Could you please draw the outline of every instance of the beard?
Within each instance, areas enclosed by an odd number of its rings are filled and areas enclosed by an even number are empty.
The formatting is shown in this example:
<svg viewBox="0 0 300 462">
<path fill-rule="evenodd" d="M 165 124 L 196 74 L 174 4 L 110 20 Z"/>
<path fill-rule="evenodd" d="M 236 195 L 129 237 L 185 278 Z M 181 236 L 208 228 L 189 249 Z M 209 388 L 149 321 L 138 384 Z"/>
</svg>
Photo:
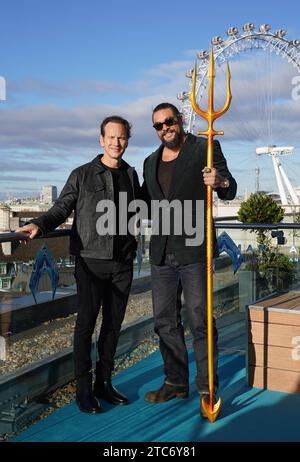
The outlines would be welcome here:
<svg viewBox="0 0 300 462">
<path fill-rule="evenodd" d="M 184 138 L 184 133 L 183 131 L 179 133 L 178 132 L 174 132 L 175 134 L 174 138 L 172 141 L 168 141 L 163 138 L 163 137 L 161 138 L 162 144 L 166 147 L 170 149 L 173 149 L 178 147 L 181 145 Z"/>
</svg>

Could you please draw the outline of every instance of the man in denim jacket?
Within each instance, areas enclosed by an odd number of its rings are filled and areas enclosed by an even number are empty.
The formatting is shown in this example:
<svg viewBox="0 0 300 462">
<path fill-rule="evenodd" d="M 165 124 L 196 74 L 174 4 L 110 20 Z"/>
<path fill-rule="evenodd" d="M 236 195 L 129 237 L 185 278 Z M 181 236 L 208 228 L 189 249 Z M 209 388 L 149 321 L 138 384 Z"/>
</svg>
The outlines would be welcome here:
<svg viewBox="0 0 300 462">
<path fill-rule="evenodd" d="M 74 209 L 74 218 L 70 240 L 71 254 L 76 256 L 75 270 L 78 298 L 78 311 L 74 335 L 74 359 L 76 383 L 76 399 L 81 412 L 96 413 L 101 411 L 100 403 L 95 398 L 102 398 L 116 405 L 128 404 L 128 399 L 111 384 L 111 376 L 114 366 L 114 358 L 121 327 L 125 313 L 133 276 L 133 261 L 136 251 L 136 238 L 128 229 L 128 222 L 135 213 L 127 214 L 128 204 L 135 200 L 139 192 L 139 183 L 136 171 L 122 159 L 130 137 L 130 125 L 128 121 L 118 116 L 110 116 L 103 120 L 101 127 L 100 143 L 103 148 L 103 153 L 90 162 L 75 169 L 71 173 L 57 201 L 45 214 L 15 231 L 26 233 L 30 239 L 53 230 L 65 221 Z M 93 390 L 92 383 L 91 341 L 101 304 L 102 306 L 102 324 L 98 341 L 99 358 L 96 365 L 96 379 Z M 107 205 L 115 205 L 114 220 L 108 224 L 109 230 L 105 225 L 106 221 L 104 212 Z M 120 196 L 127 201 L 124 206 Z"/>
</svg>

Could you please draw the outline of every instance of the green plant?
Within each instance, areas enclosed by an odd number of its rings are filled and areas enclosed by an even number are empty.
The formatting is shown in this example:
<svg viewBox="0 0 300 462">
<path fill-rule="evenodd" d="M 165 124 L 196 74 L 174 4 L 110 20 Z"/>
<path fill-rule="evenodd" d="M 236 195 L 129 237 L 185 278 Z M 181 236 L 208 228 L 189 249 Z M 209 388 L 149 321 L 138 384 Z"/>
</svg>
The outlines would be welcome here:
<svg viewBox="0 0 300 462">
<path fill-rule="evenodd" d="M 295 279 L 296 273 L 296 269 L 294 263 L 290 260 L 288 256 L 278 252 L 278 248 L 270 247 L 266 251 L 260 252 L 255 251 L 253 260 L 251 263 L 251 269 L 256 272 L 261 283 L 264 279 L 268 290 L 271 292 L 275 290 L 279 291 L 287 288 L 292 284 Z"/>
<path fill-rule="evenodd" d="M 284 209 L 274 201 L 271 197 L 261 193 L 250 194 L 250 197 L 242 203 L 238 212 L 238 220 L 244 223 L 279 223 L 283 219 L 284 215 Z M 269 246 L 271 242 L 267 232 L 268 231 L 256 229 L 251 231 L 257 233 L 257 243 L 264 245 Z"/>
<path fill-rule="evenodd" d="M 298 207 L 296 210 L 294 208 L 293 213 L 293 222 L 298 224 L 299 222 L 300 224 L 300 212 Z M 300 237 L 300 235 L 299 230 L 295 229 L 293 231 L 293 237 Z"/>
<path fill-rule="evenodd" d="M 255 271 L 260 282 L 264 281 L 268 291 L 281 290 L 288 287 L 294 281 L 296 272 L 294 264 L 290 260 L 288 256 L 278 252 L 278 246 L 272 246 L 268 231 L 256 229 L 251 231 L 257 233 L 257 243 L 261 248 L 255 251 L 251 262 L 248 261 L 247 268 Z M 259 193 L 249 195 L 249 199 L 243 202 L 238 212 L 238 219 L 244 223 L 266 223 L 271 224 L 278 223 L 284 218 L 284 209 L 279 205 L 269 196 Z"/>
</svg>

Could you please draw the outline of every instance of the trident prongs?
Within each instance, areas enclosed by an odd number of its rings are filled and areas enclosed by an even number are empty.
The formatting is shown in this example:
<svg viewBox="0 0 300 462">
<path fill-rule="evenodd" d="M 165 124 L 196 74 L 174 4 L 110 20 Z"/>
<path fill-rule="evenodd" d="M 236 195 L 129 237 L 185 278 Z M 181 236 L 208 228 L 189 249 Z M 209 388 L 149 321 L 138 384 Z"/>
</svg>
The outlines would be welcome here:
<svg viewBox="0 0 300 462">
<path fill-rule="evenodd" d="M 216 135 L 222 135 L 225 133 L 222 131 L 214 131 L 213 124 L 215 120 L 223 115 L 228 109 L 230 105 L 232 97 L 230 83 L 231 78 L 230 69 L 228 63 L 227 64 L 226 78 L 227 84 L 227 95 L 225 103 L 223 108 L 217 111 L 214 111 L 214 89 L 215 69 L 215 65 L 213 51 L 211 48 L 210 55 L 210 61 L 208 71 L 209 88 L 208 99 L 208 107 L 207 111 L 202 110 L 199 106 L 196 101 L 196 76 L 197 78 L 196 64 L 195 64 L 193 73 L 192 78 L 192 91 L 190 95 L 190 99 L 192 107 L 194 111 L 208 122 L 208 130 L 199 132 L 198 134 L 215 136 Z"/>
<path fill-rule="evenodd" d="M 206 218 L 206 252 L 207 296 L 207 329 L 208 359 L 209 395 L 209 404 L 203 398 L 201 404 L 203 412 L 212 424 L 217 418 L 221 409 L 221 397 L 215 404 L 214 400 L 213 383 L 213 377 L 214 373 L 213 366 L 213 278 L 212 269 L 213 247 L 212 220 L 212 187 L 207 185 Z M 215 68 L 213 50 L 210 51 L 210 60 L 208 72 L 209 89 L 208 94 L 208 107 L 207 111 L 202 110 L 196 102 L 196 66 L 195 64 L 192 80 L 192 91 L 190 97 L 192 107 L 195 112 L 207 121 L 208 126 L 207 131 L 197 132 L 208 137 L 207 146 L 207 171 L 210 171 L 213 166 L 213 137 L 216 135 L 223 135 L 224 131 L 215 131 L 213 127 L 214 121 L 221 116 L 228 110 L 232 98 L 230 86 L 230 71 L 227 63 L 227 97 L 224 107 L 218 111 L 214 111 L 214 88 Z"/>
</svg>

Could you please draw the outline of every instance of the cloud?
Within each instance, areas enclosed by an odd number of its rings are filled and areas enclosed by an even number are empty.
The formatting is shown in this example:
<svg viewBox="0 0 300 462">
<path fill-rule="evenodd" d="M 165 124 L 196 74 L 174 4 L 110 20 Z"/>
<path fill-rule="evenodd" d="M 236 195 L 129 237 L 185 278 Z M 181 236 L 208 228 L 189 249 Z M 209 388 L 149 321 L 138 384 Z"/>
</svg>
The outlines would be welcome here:
<svg viewBox="0 0 300 462">
<path fill-rule="evenodd" d="M 300 133 L 297 127 L 300 116 L 300 104 L 292 99 L 292 91 L 294 87 L 292 81 L 294 76 L 298 75 L 294 68 L 281 58 L 273 57 L 266 53 L 262 57 L 262 53 L 235 61 L 230 64 L 232 77 L 232 91 L 233 99 L 229 110 L 220 121 L 216 121 L 216 126 L 225 131 L 226 139 L 243 141 L 247 141 L 264 139 L 280 143 L 284 139 L 289 139 L 291 143 L 300 143 Z M 225 65 L 220 68 L 216 67 L 216 74 L 215 109 L 223 106 L 226 96 Z M 202 107 L 207 108 L 207 91 L 199 102 Z M 203 126 L 204 122 L 197 118 L 197 124 Z"/>
<path fill-rule="evenodd" d="M 0 171 L 3 172 L 11 170 L 13 165 L 13 169 L 16 173 L 16 171 L 26 172 L 28 171 L 33 172 L 33 171 L 37 172 L 41 172 L 43 171 L 48 172 L 52 172 L 56 171 L 60 168 L 57 164 L 48 162 L 40 162 L 36 162 L 37 158 L 36 154 L 33 162 L 24 160 L 24 155 L 18 153 L 15 155 L 10 152 L 8 158 L 4 159 L 0 158 Z M 22 162 L 19 161 L 22 160 Z"/>
<path fill-rule="evenodd" d="M 191 61 L 189 60 L 190 61 L 184 60 L 186 61 L 175 61 L 167 63 L 162 63 L 155 66 L 147 71 L 146 72 L 146 76 L 150 76 L 155 77 L 160 79 L 164 78 L 168 80 L 172 79 L 174 75 L 178 77 L 178 73 L 180 73 L 180 75 L 184 74 L 184 71 L 191 67 Z"/>
<path fill-rule="evenodd" d="M 38 80 L 28 80 L 13 84 L 11 90 L 16 93 L 27 92 L 43 95 L 64 96 L 69 103 L 66 107 L 61 104 L 47 104 L 41 98 L 41 104 L 13 106 L 2 105 L 0 113 L 0 169 L 7 174 L 1 182 L 3 186 L 17 171 L 48 172 L 53 181 L 63 181 L 67 173 L 75 166 L 88 161 L 99 151 L 98 139 L 99 133 L 99 124 L 104 117 L 113 114 L 119 114 L 128 119 L 133 125 L 133 133 L 127 153 L 130 159 L 135 159 L 141 171 L 142 159 L 158 145 L 158 140 L 151 123 L 151 114 L 154 107 L 162 101 L 168 101 L 181 106 L 175 95 L 182 91 L 189 91 L 190 80 L 185 77 L 185 71 L 193 66 L 192 50 L 188 50 L 186 56 L 192 58 L 165 63 L 161 63 L 145 72 L 143 79 L 122 85 L 117 82 L 110 82 L 93 80 L 55 83 Z M 230 154 L 234 160 L 238 157 L 238 148 L 247 149 L 247 145 L 255 146 L 256 140 L 267 144 L 270 139 L 277 144 L 286 143 L 300 146 L 300 131 L 298 127 L 300 116 L 300 103 L 292 100 L 291 93 L 293 88 L 292 79 L 296 74 L 295 69 L 284 60 L 265 53 L 260 54 L 250 53 L 232 61 L 231 66 L 233 99 L 231 107 L 227 114 L 216 122 L 216 127 L 225 131 L 224 142 L 237 147 L 236 153 Z M 111 103 L 87 104 L 83 105 L 74 96 L 86 93 L 108 95 L 113 92 L 116 97 Z M 225 70 L 223 66 L 216 69 L 216 107 L 222 106 L 225 98 Z M 198 118 L 195 130 L 205 127 L 205 122 Z M 116 103 L 118 95 L 126 95 L 126 99 Z M 206 97 L 200 101 L 201 107 L 206 107 Z M 245 170 L 253 166 L 244 164 Z"/>
<path fill-rule="evenodd" d="M 2 127 L 0 138 L 0 148 L 21 148 L 25 149 L 32 148 L 60 148 L 64 146 L 71 148 L 75 145 L 84 146 L 88 145 L 91 141 L 96 136 L 99 119 L 105 110 L 103 107 L 85 107 L 65 108 L 52 105 L 47 105 L 43 106 L 38 106 L 18 108 L 13 108 L 0 112 L 0 123 Z"/>
<path fill-rule="evenodd" d="M 67 98 L 77 96 L 82 96 L 86 94 L 99 94 L 122 93 L 127 93 L 129 90 L 128 86 L 116 82 L 96 80 L 77 80 L 54 83 L 46 80 L 38 79 L 26 79 L 22 81 L 9 81 L 9 91 L 11 96 L 15 98 L 21 94 L 32 94 L 40 96 L 52 96 Z"/>
<path fill-rule="evenodd" d="M 17 182 L 29 182 L 36 181 L 36 177 L 29 177 L 9 175 L 1 175 L 0 178 L 0 182 L 8 182 L 6 181 L 12 182 L 10 181 Z"/>
<path fill-rule="evenodd" d="M 80 106 L 72 108 L 65 108 L 51 105 L 45 106 L 35 106 L 28 108 L 13 108 L 0 112 L 0 124 L 1 128 L 0 139 L 0 149 L 44 149 L 69 150 L 81 148 L 98 148 L 99 124 L 106 116 L 114 114 L 121 114 L 133 123 L 133 143 L 138 146 L 146 146 L 153 143 L 153 130 L 151 122 L 151 112 L 153 107 L 162 100 L 162 94 L 147 98 L 141 98 L 125 105 L 106 105 Z"/>
</svg>

